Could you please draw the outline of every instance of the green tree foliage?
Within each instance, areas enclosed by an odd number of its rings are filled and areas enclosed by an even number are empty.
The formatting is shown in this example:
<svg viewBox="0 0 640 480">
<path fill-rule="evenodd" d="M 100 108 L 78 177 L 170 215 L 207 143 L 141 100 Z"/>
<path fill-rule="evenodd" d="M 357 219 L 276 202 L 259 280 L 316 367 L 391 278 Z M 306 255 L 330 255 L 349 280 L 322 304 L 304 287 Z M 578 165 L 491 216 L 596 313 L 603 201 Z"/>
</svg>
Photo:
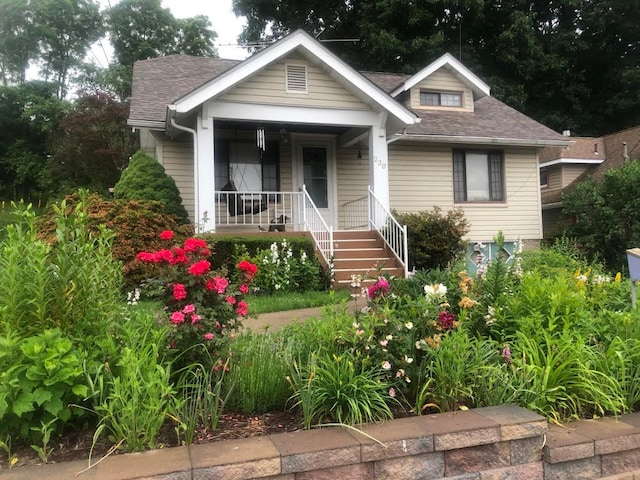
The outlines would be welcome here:
<svg viewBox="0 0 640 480">
<path fill-rule="evenodd" d="M 137 145 L 137 137 L 127 126 L 128 104 L 122 103 L 112 96 L 105 93 L 84 94 L 77 99 L 69 111 L 61 120 L 53 145 L 53 157 L 50 163 L 51 171 L 61 191 L 68 191 L 83 187 L 106 194 L 109 188 L 113 187 L 119 179 L 122 171 L 127 166 L 130 156 L 135 152 Z"/>
<path fill-rule="evenodd" d="M 152 200 L 164 203 L 166 213 L 172 214 L 182 219 L 185 223 L 189 221 L 187 212 L 182 203 L 179 191 L 173 179 L 167 175 L 162 165 L 142 151 L 138 151 L 131 159 L 129 164 L 122 173 L 121 177 L 114 189 L 114 195 L 115 199 L 136 200 Z"/>
<path fill-rule="evenodd" d="M 57 130 L 59 121 L 68 107 L 68 103 L 57 98 L 55 94 L 55 86 L 41 82 L 28 82 L 22 86 L 12 87 L 0 87 L 0 197 L 17 200 L 45 196 L 49 194 L 53 187 L 47 163 L 50 154 L 49 139 Z"/>
<path fill-rule="evenodd" d="M 107 11 L 108 27 L 116 61 L 122 67 L 127 67 L 127 70 L 119 69 L 120 80 L 124 82 L 129 93 L 133 62 L 140 60 L 174 54 L 184 54 L 204 56 L 217 56 L 213 42 L 217 35 L 212 29 L 209 21 L 204 15 L 186 19 L 176 19 L 168 9 L 162 8 L 160 0 L 122 0 Z"/>
<path fill-rule="evenodd" d="M 23 85 L 26 79 L 26 71 L 32 60 L 36 58 L 39 52 L 37 35 L 30 0 L 2 0 L 0 4 L 0 76 L 4 87 L 10 84 Z"/>
<path fill-rule="evenodd" d="M 42 63 L 42 72 L 45 80 L 49 80 L 57 84 L 58 98 L 65 98 L 68 91 L 68 78 L 73 69 L 81 65 L 92 43 L 98 40 L 103 34 L 102 20 L 97 2 L 93 0 L 34 0 L 32 3 L 34 7 L 34 19 L 39 35 L 40 59 Z"/>
<path fill-rule="evenodd" d="M 435 207 L 431 212 L 425 211 L 414 213 L 405 213 L 397 214 L 398 222 L 407 225 L 408 235 L 409 264 L 418 270 L 444 268 L 457 259 L 460 254 L 464 252 L 465 244 L 461 238 L 469 231 L 469 225 L 461 209 L 450 210 L 444 216 L 439 208 Z"/>
<path fill-rule="evenodd" d="M 591 258 L 600 257 L 611 270 L 623 270 L 626 264 L 625 250 L 640 245 L 640 196 L 638 196 L 638 185 L 640 185 L 640 161 L 634 160 L 616 169 L 608 170 L 600 182 L 592 179 L 578 183 L 574 189 L 563 196 L 564 213 L 575 217 L 575 224 L 568 228 L 567 235 L 576 238 L 577 242 L 584 247 Z"/>
<path fill-rule="evenodd" d="M 240 39 L 249 42 L 270 42 L 299 27 L 327 42 L 326 46 L 358 69 L 414 73 L 444 53 L 449 52 L 460 58 L 468 67 L 491 85 L 494 96 L 557 130 L 571 128 L 577 133 L 598 135 L 640 123 L 640 73 L 637 68 L 640 58 L 640 28 L 636 19 L 638 1 L 600 0 L 511 0 L 507 1 L 463 0 L 452 2 L 441 0 L 420 0 L 408 2 L 383 0 L 233 0 L 235 14 L 247 16 L 247 24 Z M 357 38 L 356 42 L 332 41 Z"/>
</svg>

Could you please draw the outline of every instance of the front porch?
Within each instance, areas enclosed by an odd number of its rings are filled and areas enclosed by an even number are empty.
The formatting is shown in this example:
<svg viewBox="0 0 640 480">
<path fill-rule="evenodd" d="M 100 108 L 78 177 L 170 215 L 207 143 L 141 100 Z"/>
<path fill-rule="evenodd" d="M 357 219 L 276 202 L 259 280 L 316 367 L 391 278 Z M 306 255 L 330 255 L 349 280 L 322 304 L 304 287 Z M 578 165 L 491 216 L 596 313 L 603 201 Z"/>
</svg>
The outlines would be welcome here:
<svg viewBox="0 0 640 480">
<path fill-rule="evenodd" d="M 380 274 L 395 276 L 407 276 L 407 258 L 406 227 L 399 225 L 390 212 L 383 206 L 370 189 L 366 197 L 345 203 L 341 207 L 341 217 L 347 228 L 336 231 L 328 224 L 304 185 L 300 192 L 262 191 L 252 191 L 240 192 L 228 189 L 216 191 L 216 231 L 221 233 L 240 234 L 263 232 L 307 232 L 315 243 L 317 253 L 325 265 L 330 267 L 336 284 L 346 286 L 350 285 L 352 274 L 370 280 Z"/>
</svg>

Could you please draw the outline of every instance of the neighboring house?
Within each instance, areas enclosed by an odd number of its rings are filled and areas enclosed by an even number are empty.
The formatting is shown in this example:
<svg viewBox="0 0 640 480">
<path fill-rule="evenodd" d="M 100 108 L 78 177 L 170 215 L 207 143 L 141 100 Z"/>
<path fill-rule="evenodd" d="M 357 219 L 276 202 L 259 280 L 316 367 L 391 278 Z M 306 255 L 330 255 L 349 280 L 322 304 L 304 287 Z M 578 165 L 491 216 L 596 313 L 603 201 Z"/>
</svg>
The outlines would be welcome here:
<svg viewBox="0 0 640 480">
<path fill-rule="evenodd" d="M 577 183 L 590 177 L 599 180 L 607 169 L 620 167 L 626 160 L 640 157 L 640 127 L 635 127 L 600 137 L 569 137 L 569 132 L 565 131 L 565 136 L 573 142 L 569 145 L 564 147 L 547 147 L 542 150 L 539 159 L 541 198 L 542 203 L 543 235 L 544 239 L 552 239 L 562 234 L 565 228 L 573 223 L 573 219 L 563 214 L 562 194 L 572 189 Z"/>
<path fill-rule="evenodd" d="M 510 243 L 519 239 L 536 246 L 542 237 L 541 207 L 538 180 L 538 151 L 545 146 L 568 146 L 569 140 L 490 96 L 490 87 L 448 53 L 413 75 L 357 72 L 305 32 L 298 30 L 242 62 L 207 58 L 172 56 L 135 62 L 129 125 L 140 130 L 141 146 L 154 156 L 177 182 L 186 208 L 202 232 L 249 225 L 252 231 L 266 228 L 310 231 L 325 259 L 339 256 L 334 249 L 347 244 L 349 235 L 337 232 L 352 229 L 379 230 L 407 268 L 402 228 L 394 224 L 388 211 L 417 212 L 439 207 L 445 210 L 462 207 L 471 227 L 467 239 L 470 243 L 489 242 L 500 229 Z M 349 250 L 363 250 L 358 243 Z"/>
</svg>

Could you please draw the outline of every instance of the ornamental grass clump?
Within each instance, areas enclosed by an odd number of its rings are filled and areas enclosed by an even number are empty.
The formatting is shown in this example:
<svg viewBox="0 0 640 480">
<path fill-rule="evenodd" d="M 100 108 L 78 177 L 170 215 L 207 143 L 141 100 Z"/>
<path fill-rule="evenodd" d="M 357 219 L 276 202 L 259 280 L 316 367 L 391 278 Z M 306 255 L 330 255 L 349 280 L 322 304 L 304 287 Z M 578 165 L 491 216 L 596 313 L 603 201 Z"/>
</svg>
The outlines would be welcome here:
<svg viewBox="0 0 640 480">
<path fill-rule="evenodd" d="M 202 344 L 214 359 L 225 351 L 229 335 L 241 327 L 241 317 L 247 317 L 249 313 L 244 297 L 248 293 L 253 279 L 257 271 L 257 266 L 247 261 L 240 261 L 237 265 L 237 271 L 232 279 L 211 270 L 211 264 L 207 259 L 212 252 L 205 240 L 197 238 L 187 238 L 183 245 L 169 246 L 173 238 L 173 231 L 163 231 L 159 237 L 168 243 L 167 248 L 154 252 L 142 252 L 137 255 L 137 261 L 155 265 L 156 269 L 155 283 L 159 290 L 159 297 L 163 301 L 165 319 L 170 325 L 169 346 L 179 353 L 188 351 L 191 353 L 178 357 L 182 361 L 196 360 L 194 346 Z M 199 360 L 204 360 L 209 356 L 204 356 Z"/>
</svg>

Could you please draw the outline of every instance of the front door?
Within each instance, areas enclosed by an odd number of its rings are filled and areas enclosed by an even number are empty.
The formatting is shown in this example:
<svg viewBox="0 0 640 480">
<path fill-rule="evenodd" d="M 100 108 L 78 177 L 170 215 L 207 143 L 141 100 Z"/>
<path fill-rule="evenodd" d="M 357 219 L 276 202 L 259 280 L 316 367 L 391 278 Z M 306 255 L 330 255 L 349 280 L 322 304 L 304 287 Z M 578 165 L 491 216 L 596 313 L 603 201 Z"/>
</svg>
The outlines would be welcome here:
<svg viewBox="0 0 640 480">
<path fill-rule="evenodd" d="M 336 191 L 334 142 L 332 137 L 300 137 L 295 143 L 296 161 L 296 186 L 301 189 L 303 184 L 327 224 L 335 229 L 337 224 L 336 211 Z"/>
</svg>

